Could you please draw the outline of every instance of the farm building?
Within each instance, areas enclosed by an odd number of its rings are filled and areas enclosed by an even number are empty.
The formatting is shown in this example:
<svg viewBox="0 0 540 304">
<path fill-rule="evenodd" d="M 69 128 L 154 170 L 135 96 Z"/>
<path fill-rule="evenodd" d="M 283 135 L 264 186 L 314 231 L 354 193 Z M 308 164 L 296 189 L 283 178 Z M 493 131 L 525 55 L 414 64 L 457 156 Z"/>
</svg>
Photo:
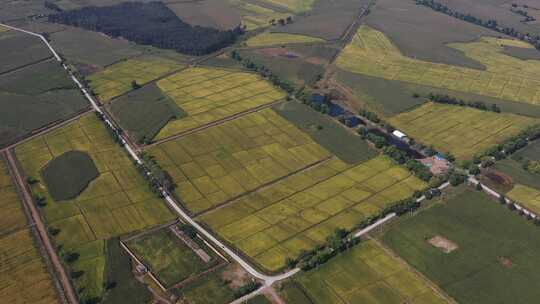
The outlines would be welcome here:
<svg viewBox="0 0 540 304">
<path fill-rule="evenodd" d="M 392 135 L 398 139 L 406 142 L 410 140 L 409 139 L 408 136 L 404 133 L 398 130 L 394 130 L 392 133 Z"/>
</svg>

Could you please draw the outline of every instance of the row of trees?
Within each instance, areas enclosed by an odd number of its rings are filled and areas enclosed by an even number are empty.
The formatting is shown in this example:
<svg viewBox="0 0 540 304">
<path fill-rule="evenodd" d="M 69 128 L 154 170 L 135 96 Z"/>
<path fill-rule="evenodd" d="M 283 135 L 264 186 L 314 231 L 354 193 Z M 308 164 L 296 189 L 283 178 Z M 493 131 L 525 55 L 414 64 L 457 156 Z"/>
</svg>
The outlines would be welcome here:
<svg viewBox="0 0 540 304">
<path fill-rule="evenodd" d="M 169 192 L 175 191 L 176 185 L 173 180 L 169 173 L 160 166 L 157 162 L 154 157 L 147 153 L 143 152 L 141 156 L 143 163 L 142 165 L 136 164 L 137 168 L 139 171 L 147 181 L 152 192 L 161 197 L 162 196 L 161 187 Z"/>
<path fill-rule="evenodd" d="M 501 111 L 500 107 L 496 104 L 492 104 L 488 106 L 487 104 L 481 101 L 465 101 L 461 99 L 444 94 L 439 94 L 429 93 L 428 98 L 432 101 L 438 103 L 470 107 L 486 111 L 491 111 L 496 113 L 500 113 Z"/>
<path fill-rule="evenodd" d="M 295 89 L 292 83 L 282 79 L 272 72 L 270 69 L 263 65 L 255 62 L 247 58 L 243 58 L 237 50 L 233 50 L 231 53 L 231 58 L 240 62 L 245 67 L 248 69 L 258 73 L 263 77 L 268 79 L 274 85 L 281 88 L 285 91 L 290 94 L 294 92 Z"/>
<path fill-rule="evenodd" d="M 240 27 L 232 30 L 222 31 L 211 28 L 191 25 L 182 21 L 162 2 L 151 2 L 147 3 L 137 2 L 125 2 L 117 5 L 102 7 L 91 6 L 75 10 L 63 11 L 47 16 L 50 22 L 65 24 L 85 29 L 104 33 L 115 38 L 121 37 L 139 44 L 153 46 L 165 49 L 172 49 L 184 54 L 195 55 L 202 55 L 210 53 L 232 44 L 243 31 Z"/>
<path fill-rule="evenodd" d="M 432 0 L 416 0 L 417 4 L 426 6 L 431 8 L 434 10 L 459 19 L 494 30 L 500 33 L 505 34 L 529 43 L 536 47 L 536 49 L 540 50 L 540 36 L 527 33 L 522 33 L 515 29 L 511 27 L 507 27 L 499 25 L 498 21 L 494 19 L 484 20 L 480 18 L 471 15 L 456 11 L 450 8 L 446 5 L 442 3 Z"/>
<path fill-rule="evenodd" d="M 528 145 L 532 141 L 536 139 L 540 138 L 540 125 L 536 125 L 528 128 L 519 134 L 511 138 L 496 146 L 489 149 L 481 156 L 477 156 L 476 159 L 478 159 L 484 156 L 490 156 L 498 160 L 503 159 Z"/>
</svg>

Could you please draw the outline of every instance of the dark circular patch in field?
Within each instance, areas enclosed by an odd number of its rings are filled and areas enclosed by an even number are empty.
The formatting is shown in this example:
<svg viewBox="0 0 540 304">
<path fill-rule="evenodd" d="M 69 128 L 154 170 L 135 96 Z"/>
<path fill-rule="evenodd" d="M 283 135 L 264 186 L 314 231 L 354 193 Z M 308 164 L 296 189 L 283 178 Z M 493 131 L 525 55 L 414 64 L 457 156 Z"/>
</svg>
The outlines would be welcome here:
<svg viewBox="0 0 540 304">
<path fill-rule="evenodd" d="M 500 172 L 492 170 L 490 170 L 484 175 L 492 181 L 498 184 L 503 185 L 508 185 L 506 186 L 512 185 L 512 179 L 508 176 Z"/>
<path fill-rule="evenodd" d="M 53 159 L 42 169 L 41 174 L 50 194 L 56 201 L 69 200 L 75 198 L 87 187 L 90 182 L 99 176 L 99 172 L 92 159 L 87 153 L 79 151 L 69 151 Z"/>
</svg>

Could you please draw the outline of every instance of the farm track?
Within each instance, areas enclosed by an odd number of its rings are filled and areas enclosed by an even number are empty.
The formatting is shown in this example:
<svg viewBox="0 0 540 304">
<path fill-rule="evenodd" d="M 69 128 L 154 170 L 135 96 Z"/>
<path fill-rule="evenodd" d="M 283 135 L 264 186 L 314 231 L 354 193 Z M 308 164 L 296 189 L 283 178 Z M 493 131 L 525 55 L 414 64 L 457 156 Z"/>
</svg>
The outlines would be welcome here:
<svg viewBox="0 0 540 304">
<path fill-rule="evenodd" d="M 269 276 L 259 271 L 246 261 L 237 253 L 215 237 L 208 231 L 200 225 L 183 210 L 167 191 L 162 190 L 162 194 L 163 198 L 171 209 L 185 222 L 190 224 L 202 235 L 213 244 L 218 247 L 254 277 L 263 281 L 265 286 L 270 286 L 275 282 L 285 279 L 297 273 L 300 269 L 294 269 L 279 275 Z M 33 204 L 31 196 L 27 189 L 25 192 L 25 199 L 33 209 L 33 216 L 36 216 L 39 221 L 40 236 L 43 237 L 49 253 L 63 285 L 70 302 L 74 304 L 78 303 L 77 297 L 73 289 L 69 279 L 61 262 L 56 253 L 48 236 L 47 231 L 40 217 L 39 212 Z M 103 123 L 117 133 L 119 129 L 111 120 L 108 113 L 102 110 L 99 104 L 92 97 L 88 91 L 72 73 L 46 39 L 41 35 L 0 23 L 0 25 L 15 30 L 39 37 L 47 46 L 51 51 L 59 63 L 64 68 L 68 75 L 75 83 L 96 112 L 103 115 Z M 124 134 L 119 135 L 120 143 L 133 160 L 139 164 L 143 164 L 142 160 L 126 139 Z M 18 171 L 16 171 L 19 185 L 26 186 L 25 182 Z M 7 153 L 11 162 L 15 162 L 12 151 L 8 149 Z M 147 171 L 146 174 L 151 175 L 151 172 Z"/>
<path fill-rule="evenodd" d="M 37 239 L 44 250 L 45 248 L 45 257 L 52 265 L 56 278 L 61 284 L 61 294 L 67 299 L 68 303 L 73 304 L 79 303 L 76 293 L 72 287 L 70 279 L 67 274 L 60 259 L 56 253 L 55 248 L 49 237 L 46 227 L 33 201 L 32 197 L 20 172 L 17 162 L 12 153 L 12 151 L 5 151 L 4 153 L 8 162 L 9 171 L 14 179 L 21 194 L 21 199 L 31 218 L 31 224 L 33 224 L 36 232 L 37 232 Z"/>
</svg>

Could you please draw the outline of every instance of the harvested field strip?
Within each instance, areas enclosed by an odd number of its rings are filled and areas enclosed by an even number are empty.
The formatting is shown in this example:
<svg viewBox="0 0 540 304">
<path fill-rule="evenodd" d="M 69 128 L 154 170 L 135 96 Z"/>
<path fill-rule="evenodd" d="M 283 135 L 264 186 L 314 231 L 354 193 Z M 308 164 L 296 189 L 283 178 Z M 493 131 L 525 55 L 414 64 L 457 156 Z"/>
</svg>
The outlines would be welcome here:
<svg viewBox="0 0 540 304">
<path fill-rule="evenodd" d="M 90 86 L 95 94 L 97 94 L 102 102 L 108 102 L 113 98 L 123 94 L 133 89 L 132 82 L 134 81 L 140 86 L 183 67 L 183 65 L 174 61 L 161 58 L 156 58 L 147 56 L 126 60 L 107 67 L 103 70 L 93 74 L 87 77 Z"/>
<path fill-rule="evenodd" d="M 306 43 L 311 43 L 324 42 L 325 40 L 319 38 L 302 35 L 282 33 L 277 33 L 265 32 L 254 37 L 250 39 L 246 42 L 249 47 L 257 47 L 279 45 L 291 44 Z"/>
<path fill-rule="evenodd" d="M 103 252 L 89 245 L 116 236 L 150 227 L 174 219 L 173 215 L 162 201 L 151 193 L 146 183 L 134 167 L 131 161 L 119 146 L 115 144 L 102 123 L 93 114 L 89 114 L 53 131 L 34 138 L 16 147 L 16 154 L 26 175 L 41 180 L 31 186 L 32 192 L 44 198 L 47 205 L 41 209 L 49 228 L 58 230 L 54 237 L 56 243 L 82 255 L 72 267 L 72 271 L 84 271 L 83 276 L 76 280 L 77 288 L 84 287 L 81 298 L 99 297 L 103 291 L 103 278 L 105 259 Z M 49 161 L 69 151 L 81 151 L 89 154 L 100 174 L 84 191 L 74 199 L 66 201 L 54 201 L 40 175 L 40 171 Z"/>
<path fill-rule="evenodd" d="M 433 290 L 431 285 L 402 263 L 387 252 L 375 241 L 365 241 L 354 248 L 316 269 L 303 273 L 295 280 L 300 283 L 305 291 L 316 304 L 330 303 L 341 304 L 370 303 L 420 303 L 441 304 L 450 302 Z"/>
<path fill-rule="evenodd" d="M 402 113 L 390 119 L 390 123 L 410 136 L 441 151 L 452 153 L 458 159 L 463 160 L 468 159 L 516 135 L 528 127 L 540 123 L 540 120 L 512 114 L 488 112 L 465 107 L 432 103 L 427 103 L 411 111 Z"/>
<path fill-rule="evenodd" d="M 311 9 L 315 1 L 316 0 L 262 0 L 265 2 L 281 7 L 283 7 L 293 12 L 297 13 L 307 11 Z"/>
<path fill-rule="evenodd" d="M 161 80 L 157 83 L 160 89 L 176 103 L 189 116 L 179 119 L 170 121 L 158 134 L 156 139 L 162 139 L 242 112 L 275 102 L 285 97 L 285 93 L 275 88 L 267 81 L 254 74 L 242 72 L 237 72 L 208 68 L 190 68 Z"/>
<path fill-rule="evenodd" d="M 384 34 L 366 26 L 362 26 L 353 40 L 344 50 L 337 59 L 337 65 L 343 69 L 362 74 L 389 79 L 402 81 L 505 99 L 515 101 L 540 105 L 540 61 L 532 60 L 523 60 L 503 54 L 503 48 L 496 38 L 485 37 L 478 41 L 467 43 L 452 43 L 450 46 L 465 53 L 469 57 L 474 59 L 486 66 L 485 71 L 423 61 L 403 56 L 400 52 Z"/>
<path fill-rule="evenodd" d="M 27 227 L 28 223 L 22 205 L 3 159 L 0 159 L 0 206 L 3 215 L 0 221 L 0 297 L 2 303 L 59 303 L 52 281 L 33 239 L 31 229 Z"/>
<path fill-rule="evenodd" d="M 151 147 L 148 151 L 172 177 L 177 186 L 176 193 L 188 209 L 194 213 L 199 213 L 219 205 L 231 199 L 269 183 L 331 156 L 327 151 L 315 143 L 306 135 L 270 109 L 265 109 L 186 136 Z"/>
<path fill-rule="evenodd" d="M 507 193 L 507 197 L 521 205 L 537 214 L 540 214 L 540 190 L 529 187 L 523 185 L 517 184 L 511 191 Z"/>
<path fill-rule="evenodd" d="M 425 189 L 426 184 L 414 177 L 404 168 L 394 165 L 392 161 L 385 157 L 378 157 L 355 166 L 349 165 L 338 159 L 331 160 L 280 181 L 253 193 L 244 196 L 225 207 L 204 214 L 198 218 L 207 224 L 222 237 L 237 247 L 265 268 L 274 271 L 282 268 L 286 257 L 296 258 L 301 250 L 308 250 L 323 242 L 338 228 L 351 229 L 370 216 L 378 214 L 381 210 L 395 202 L 410 197 L 417 190 Z"/>
</svg>

